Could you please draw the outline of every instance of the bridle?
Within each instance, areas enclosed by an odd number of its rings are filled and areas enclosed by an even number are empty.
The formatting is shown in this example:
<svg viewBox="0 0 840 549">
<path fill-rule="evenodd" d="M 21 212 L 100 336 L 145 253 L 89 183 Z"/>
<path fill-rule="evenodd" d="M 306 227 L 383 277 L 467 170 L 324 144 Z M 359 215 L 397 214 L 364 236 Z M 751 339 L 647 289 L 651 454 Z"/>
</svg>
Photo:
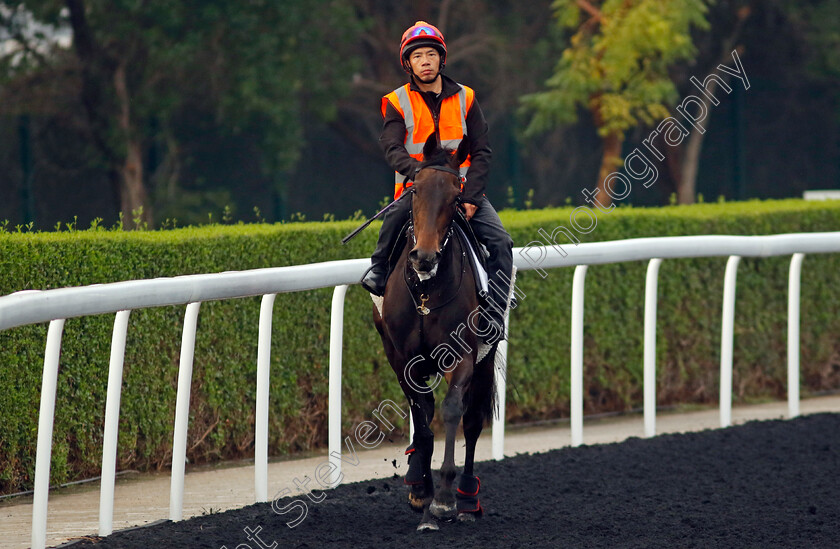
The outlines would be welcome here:
<svg viewBox="0 0 840 549">
<path fill-rule="evenodd" d="M 460 172 L 448 166 L 442 166 L 434 165 L 432 166 L 426 166 L 422 169 L 431 169 L 448 173 L 457 177 L 462 184 L 465 183 L 466 178 L 460 174 Z M 439 245 L 439 250 L 442 254 L 453 234 L 454 230 L 454 214 L 448 226 L 448 229 L 442 241 Z M 417 244 L 416 236 L 414 230 L 413 209 L 412 207 L 408 230 L 412 238 L 413 246 Z M 454 203 L 456 214 L 462 201 L 460 193 Z M 416 194 L 413 186 L 406 190 L 407 193 Z"/>
<path fill-rule="evenodd" d="M 439 243 L 439 250 L 442 255 L 455 232 L 455 217 L 459 212 L 459 206 L 462 202 L 460 192 L 453 204 L 455 212 L 450 220 L 448 228 L 441 243 Z M 421 290 L 419 306 L 410 285 L 409 287 L 409 293 L 417 311 L 422 317 L 432 312 L 425 304 L 430 297 Z M 455 175 L 463 185 L 465 178 L 456 170 L 447 166 L 426 166 L 425 168 L 432 169 Z M 416 246 L 417 241 L 414 229 L 413 208 L 412 205 L 408 229 L 412 239 L 413 245 Z M 433 307 L 435 309 L 442 307 L 449 303 L 457 295 L 457 291 L 445 302 Z M 412 186 L 405 191 L 411 194 L 416 194 L 416 189 Z M 408 281 L 406 278 L 406 283 L 408 287 Z M 459 282 L 459 288 L 461 282 L 463 278 Z"/>
</svg>

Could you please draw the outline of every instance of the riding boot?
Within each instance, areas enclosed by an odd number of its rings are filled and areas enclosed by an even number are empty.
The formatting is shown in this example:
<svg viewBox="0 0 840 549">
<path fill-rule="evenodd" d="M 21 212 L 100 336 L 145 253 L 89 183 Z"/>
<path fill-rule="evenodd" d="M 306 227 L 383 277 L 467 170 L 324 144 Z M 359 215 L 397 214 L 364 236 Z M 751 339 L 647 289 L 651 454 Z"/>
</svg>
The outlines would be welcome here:
<svg viewBox="0 0 840 549">
<path fill-rule="evenodd" d="M 365 273 L 360 281 L 361 286 L 374 295 L 382 296 L 385 290 L 388 274 L 390 255 L 400 236 L 400 231 L 410 216 L 411 206 L 410 199 L 403 199 L 395 203 L 385 215 L 380 229 L 378 241 L 374 252 L 371 257 L 371 266 Z"/>
<path fill-rule="evenodd" d="M 488 281 L 489 291 L 482 294 L 484 301 L 483 307 L 487 315 L 497 327 L 502 339 L 506 339 L 506 334 L 504 328 L 504 318 L 510 292 L 512 268 L 513 267 L 512 252 L 513 241 L 504 228 L 495 210 L 487 199 L 483 198 L 470 221 L 471 226 L 478 239 L 487 249 L 489 253 L 487 260 Z"/>
<path fill-rule="evenodd" d="M 510 290 L 510 276 L 505 276 L 499 265 L 499 262 L 495 262 L 488 261 L 488 292 L 480 292 L 483 302 L 483 307 L 485 312 L 497 327 L 501 335 L 499 339 L 508 339 L 505 330 L 505 314 L 508 304 L 508 297 Z"/>
</svg>

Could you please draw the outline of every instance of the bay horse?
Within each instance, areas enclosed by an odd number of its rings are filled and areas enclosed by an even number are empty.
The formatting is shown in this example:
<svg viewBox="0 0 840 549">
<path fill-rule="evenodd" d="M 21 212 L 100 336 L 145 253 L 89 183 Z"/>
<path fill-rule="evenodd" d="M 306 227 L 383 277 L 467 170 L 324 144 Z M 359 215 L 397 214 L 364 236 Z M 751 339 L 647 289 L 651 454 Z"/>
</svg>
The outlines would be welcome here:
<svg viewBox="0 0 840 549">
<path fill-rule="evenodd" d="M 411 194 L 411 220 L 406 231 L 406 240 L 386 285 L 381 310 L 374 306 L 374 320 L 388 359 L 411 408 L 414 428 L 413 440 L 407 451 L 410 461 L 404 482 L 410 486 L 409 503 L 414 510 L 424 512 L 418 530 L 439 530 L 436 519 L 471 521 L 483 513 L 478 497 L 479 481 L 473 471 L 475 447 L 485 420 L 492 416 L 495 405 L 494 360 L 500 332 L 489 320 L 480 303 L 468 248 L 460 231 L 455 230 L 454 221 L 459 212 L 462 179 L 457 169 L 469 153 L 466 135 L 455 152 L 441 149 L 434 132 L 424 144 L 423 160 L 411 186 L 405 191 Z M 442 407 L 445 430 L 445 452 L 440 474 L 440 485 L 435 493 L 431 469 L 434 435 L 429 426 L 436 412 L 433 391 L 443 375 L 449 386 Z M 456 473 L 454 457 L 456 432 L 462 417 L 466 448 L 465 464 L 456 494 L 451 490 Z M 432 388 L 426 383 L 434 376 Z"/>
</svg>

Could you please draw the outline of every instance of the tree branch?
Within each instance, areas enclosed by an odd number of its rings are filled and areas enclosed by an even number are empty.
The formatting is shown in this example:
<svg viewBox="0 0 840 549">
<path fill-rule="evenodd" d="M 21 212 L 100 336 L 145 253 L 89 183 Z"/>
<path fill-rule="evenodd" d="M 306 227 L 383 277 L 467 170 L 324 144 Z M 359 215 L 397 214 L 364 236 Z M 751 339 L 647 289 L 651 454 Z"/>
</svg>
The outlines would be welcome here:
<svg viewBox="0 0 840 549">
<path fill-rule="evenodd" d="M 437 26 L 445 36 L 447 31 L 446 30 L 448 24 L 449 14 L 452 2 L 452 0 L 443 0 L 440 7 L 439 11 L 438 22 Z"/>
<path fill-rule="evenodd" d="M 576 5 L 591 16 L 595 20 L 599 23 L 602 19 L 602 15 L 599 9 L 594 6 L 587 0 L 576 0 Z"/>
</svg>

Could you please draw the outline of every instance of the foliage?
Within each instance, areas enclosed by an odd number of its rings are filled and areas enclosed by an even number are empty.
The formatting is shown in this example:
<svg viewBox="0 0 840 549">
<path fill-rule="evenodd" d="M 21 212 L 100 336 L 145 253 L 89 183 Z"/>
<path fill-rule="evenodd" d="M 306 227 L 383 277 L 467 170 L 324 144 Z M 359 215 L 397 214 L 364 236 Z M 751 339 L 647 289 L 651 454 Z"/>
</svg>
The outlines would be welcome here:
<svg viewBox="0 0 840 549">
<path fill-rule="evenodd" d="M 620 134 L 640 124 L 651 124 L 668 116 L 668 105 L 676 101 L 676 90 L 667 72 L 674 63 L 690 59 L 695 52 L 690 33 L 692 28 L 708 28 L 705 16 L 707 8 L 704 0 L 608 0 L 591 3 L 585 0 L 556 0 L 553 5 L 557 25 L 571 33 L 568 47 L 564 50 L 553 75 L 546 83 L 547 90 L 525 96 L 522 101 L 531 118 L 525 133 L 534 134 L 547 130 L 559 124 L 567 124 L 577 120 L 579 107 L 593 112 L 600 135 Z"/>
<path fill-rule="evenodd" d="M 374 246 L 377 224 L 343 247 L 338 241 L 359 223 L 347 222 L 215 226 L 129 233 L 102 229 L 53 233 L 0 233 L 0 295 L 24 289 L 44 289 L 165 276 L 282 266 L 366 256 Z M 260 300 L 249 298 L 201 304 L 195 358 L 188 454 L 191 463 L 253 455 L 256 348 Z M 278 295 L 274 310 L 272 341 L 269 444 L 272 456 L 325 446 L 326 429 L 330 289 Z M 664 261 L 659 278 L 657 404 L 717 402 L 722 281 L 726 258 Z M 554 269 L 543 279 L 533 271 L 518 273 L 517 284 L 526 294 L 511 317 L 511 342 L 509 351 L 507 417 L 514 422 L 567 416 L 569 407 L 569 316 L 572 269 Z M 131 312 L 124 375 L 118 454 L 119 468 L 160 469 L 169 465 L 183 306 Z M 585 411 L 589 413 L 634 409 L 642 403 L 642 333 L 644 262 L 591 266 L 586 283 L 585 348 Z M 112 316 L 108 315 L 66 321 L 56 407 L 52 483 L 99 474 Z M 763 234 L 840 230 L 840 203 L 788 200 L 667 207 L 662 209 L 618 208 L 602 216 L 586 241 L 697 234 Z M 734 397 L 737 402 L 785 395 L 787 257 L 742 260 L 738 275 L 734 377 Z M 46 325 L 35 325 L 0 332 L 0 475 L 0 492 L 8 493 L 33 486 L 39 393 Z M 803 267 L 801 341 L 803 394 L 840 387 L 837 334 L 840 330 L 840 255 L 808 255 Z M 372 324 L 370 300 L 365 292 L 355 287 L 348 294 L 345 315 L 343 402 L 343 430 L 367 418 L 384 397 L 404 402 Z M 540 239 L 538 230 L 568 224 L 571 208 L 503 212 L 502 219 L 518 246 Z"/>
<path fill-rule="evenodd" d="M 788 0 L 779 0 L 779 12 L 790 19 L 792 25 L 804 39 L 803 43 L 804 57 L 810 73 L 818 80 L 824 80 L 833 84 L 840 76 L 840 35 L 837 31 L 836 21 L 840 18 L 840 4 L 832 0 L 817 0 L 809 2 L 799 2 Z"/>
<path fill-rule="evenodd" d="M 335 99 L 346 87 L 346 80 L 333 59 L 358 28 L 349 5 L 331 0 L 313 0 L 305 4 L 292 0 L 241 3 L 213 0 L 191 3 L 170 0 L 97 2 L 82 0 L 30 0 L 13 5 L 0 2 L 0 38 L 4 32 L 15 39 L 16 48 L 0 51 L 0 81 L 6 80 L 0 114 L 57 111 L 65 118 L 84 113 L 85 139 L 96 149 L 96 161 L 120 183 L 123 212 L 145 206 L 144 221 L 150 221 L 150 197 L 137 191 L 134 201 L 125 202 L 132 176 L 147 190 L 154 181 L 171 184 L 159 202 L 169 203 L 179 194 L 172 189 L 188 160 L 180 144 L 198 128 L 207 136 L 220 133 L 257 140 L 265 170 L 274 173 L 294 167 L 303 144 L 303 120 L 309 114 L 322 121 L 335 116 Z M 14 30 L 30 28 L 32 20 L 51 27 L 49 33 L 72 33 L 72 40 L 64 44 Z M 132 149 L 155 156 L 154 162 L 131 158 Z M 353 62 L 348 60 L 340 69 L 353 70 Z"/>
</svg>

